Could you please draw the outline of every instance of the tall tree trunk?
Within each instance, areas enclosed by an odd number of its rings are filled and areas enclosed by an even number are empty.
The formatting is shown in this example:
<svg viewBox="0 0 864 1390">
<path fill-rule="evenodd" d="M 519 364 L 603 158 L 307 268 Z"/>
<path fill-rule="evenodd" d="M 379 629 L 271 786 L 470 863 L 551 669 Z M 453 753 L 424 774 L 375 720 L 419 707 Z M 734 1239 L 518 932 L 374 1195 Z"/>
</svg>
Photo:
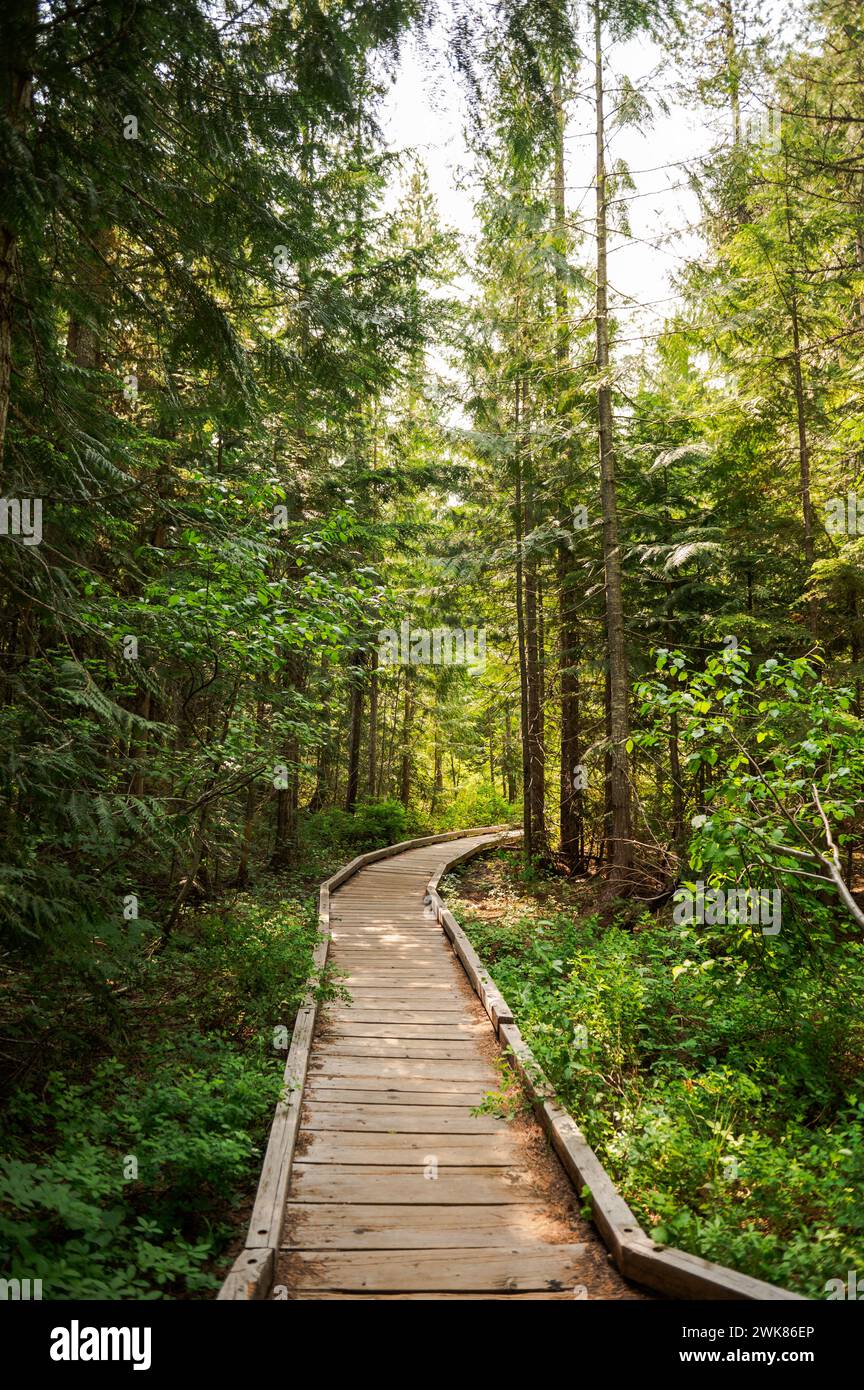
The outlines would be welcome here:
<svg viewBox="0 0 864 1390">
<path fill-rule="evenodd" d="M 518 379 L 515 386 L 514 425 L 516 439 L 515 462 L 514 524 L 516 548 L 515 581 L 516 591 L 517 633 L 520 679 L 520 726 L 522 757 L 523 850 L 526 864 L 530 864 L 534 854 L 533 833 L 533 807 L 531 791 L 530 723 L 529 714 L 525 608 L 524 595 L 524 564 L 523 549 L 524 533 L 521 444 L 520 436 L 521 420 L 521 385 Z"/>
<path fill-rule="evenodd" d="M 513 759 L 511 722 L 510 707 L 508 702 L 505 706 L 505 766 L 504 771 L 506 780 L 505 785 L 505 792 L 506 798 L 511 805 L 516 801 L 517 787 Z"/>
<path fill-rule="evenodd" d="M 313 814 L 323 809 L 329 802 L 333 771 L 337 755 L 336 743 L 337 731 L 333 726 L 334 713 L 331 693 L 332 681 L 329 656 L 325 652 L 321 658 L 320 679 L 325 691 L 322 701 L 325 727 L 323 731 L 323 740 L 317 747 L 315 785 L 307 807 L 308 812 Z"/>
<path fill-rule="evenodd" d="M 810 457 L 804 384 L 801 356 L 800 329 L 797 292 L 793 289 L 790 301 L 790 312 L 793 342 L 793 376 L 796 407 L 796 417 L 799 469 L 799 486 L 801 501 L 803 529 L 803 550 L 808 577 L 815 559 L 813 517 L 810 475 Z M 811 633 L 815 633 L 817 622 L 817 609 L 815 600 L 811 598 L 807 602 L 808 623 Z"/>
<path fill-rule="evenodd" d="M 604 793 L 608 843 L 606 857 L 612 882 L 626 880 L 632 861 L 631 796 L 627 744 L 629 736 L 628 671 L 624 623 L 622 571 L 616 489 L 616 463 L 613 432 L 612 399 L 609 368 L 607 245 L 607 202 L 602 34 L 599 3 L 593 4 L 595 37 L 596 169 L 597 235 L 596 346 L 601 502 L 605 580 L 605 601 L 608 677 L 608 776 Z"/>
<path fill-rule="evenodd" d="M 578 672 L 579 648 L 578 635 L 572 612 L 574 602 L 573 585 L 574 573 L 568 562 L 569 553 L 562 548 L 559 558 L 559 606 L 560 712 L 560 855 L 567 868 L 574 873 L 585 872 L 584 811 L 581 717 L 581 692 Z"/>
<path fill-rule="evenodd" d="M 373 802 L 376 798 L 377 765 L 378 757 L 378 723 L 379 691 L 378 668 L 378 649 L 374 647 L 370 650 L 369 665 L 370 669 L 369 688 L 368 740 L 368 772 L 367 779 L 369 800 Z"/>
<path fill-rule="evenodd" d="M 437 810 L 443 791 L 443 769 L 441 749 L 436 732 L 436 737 L 433 756 L 433 785 L 430 810 L 433 814 Z"/>
<path fill-rule="evenodd" d="M 402 668 L 398 668 L 394 684 L 392 706 L 389 731 L 387 738 L 387 749 L 386 762 L 382 768 L 382 776 L 379 794 L 386 798 L 390 795 L 393 761 L 397 733 L 400 692 L 402 684 Z"/>
<path fill-rule="evenodd" d="M 803 551 L 808 577 L 812 568 L 814 557 L 813 517 L 810 476 L 810 457 L 803 372 L 801 359 L 800 329 L 797 293 L 793 288 L 789 304 L 793 343 L 793 356 L 792 363 L 795 400 L 800 492 L 803 529 Z M 815 632 L 817 617 L 815 600 L 807 600 L 808 623 L 811 633 Z"/>
<path fill-rule="evenodd" d="M 403 713 L 401 758 L 400 771 L 400 801 L 407 810 L 409 805 L 411 785 L 411 755 L 410 742 L 414 710 L 413 690 L 411 682 L 406 671 Z"/>
<path fill-rule="evenodd" d="M 233 883 L 237 887 L 247 887 L 249 862 L 253 840 L 254 825 L 258 808 L 258 795 L 255 780 L 251 778 L 247 786 L 242 834 L 237 868 Z M 264 715 L 264 702 L 259 698 L 256 703 L 255 734 L 253 757 L 257 755 Z"/>
<path fill-rule="evenodd" d="M 792 372 L 796 412 L 796 421 L 799 473 L 799 490 L 801 502 L 803 530 L 803 549 L 808 578 L 814 561 L 814 535 L 810 472 L 810 449 L 808 435 L 806 402 L 801 347 L 799 304 L 796 272 L 792 263 L 787 305 L 789 313 L 793 347 L 792 360 Z M 794 256 L 794 240 L 789 193 L 790 176 L 788 150 L 784 154 L 784 196 L 786 229 L 791 264 Z M 814 636 L 817 625 L 817 609 L 815 600 L 807 600 L 808 627 Z"/>
<path fill-rule="evenodd" d="M 283 869 L 291 866 L 296 860 L 299 800 L 300 758 L 300 747 L 296 734 L 291 733 L 286 740 L 283 757 L 287 769 L 286 786 L 278 786 L 277 793 L 276 829 L 274 848 L 270 863 L 273 869 Z M 292 655 L 286 662 L 285 681 L 287 687 L 301 691 L 305 683 L 305 671 L 298 657 Z"/>
<path fill-rule="evenodd" d="M 671 714 L 670 725 L 669 750 L 672 785 L 672 840 L 677 849 L 683 848 L 684 814 L 683 787 L 681 773 L 679 745 L 679 723 L 677 711 L 673 710 Z"/>
<path fill-rule="evenodd" d="M 560 775 L 559 798 L 559 854 L 570 872 L 583 872 L 584 866 L 583 795 L 581 781 L 580 683 L 578 669 L 579 639 L 574 610 L 577 569 L 573 552 L 568 544 L 562 542 L 558 551 L 557 574 L 559 633 L 560 734 L 559 739 Z M 556 393 L 560 398 L 565 392 L 570 363 L 570 336 L 568 320 L 568 297 L 564 263 L 567 253 L 564 144 L 565 114 L 560 74 L 556 72 L 553 84 L 553 98 L 556 119 L 555 132 L 553 201 L 557 257 L 555 272 L 556 337 L 555 350 L 557 376 Z M 563 505 L 558 515 L 562 530 L 570 531 L 573 519 Z M 570 481 L 567 455 L 562 458 L 562 489 Z"/>
<path fill-rule="evenodd" d="M 297 834 L 299 787 L 299 769 L 297 765 L 297 753 L 296 740 L 291 739 L 286 749 L 286 756 L 288 760 L 287 787 L 280 787 L 277 792 L 277 812 L 275 844 L 270 866 L 277 869 L 290 867 L 295 861 L 297 846 L 296 842 Z"/>
<path fill-rule="evenodd" d="M 536 557 L 529 546 L 523 560 L 525 597 L 524 610 L 528 720 L 528 751 L 530 770 L 530 805 L 532 850 L 535 860 L 548 861 L 550 856 L 545 820 L 545 714 L 543 697 L 542 592 Z M 533 454 L 529 444 L 523 447 L 523 502 L 525 535 L 530 535 L 536 524 Z M 527 421 L 527 386 L 523 379 L 522 390 L 522 424 L 524 432 Z"/>
<path fill-rule="evenodd" d="M 345 810 L 350 813 L 354 811 L 359 791 L 363 698 L 362 670 L 364 657 L 362 653 L 355 653 L 350 666 L 350 696 L 347 780 L 345 802 Z"/>
</svg>

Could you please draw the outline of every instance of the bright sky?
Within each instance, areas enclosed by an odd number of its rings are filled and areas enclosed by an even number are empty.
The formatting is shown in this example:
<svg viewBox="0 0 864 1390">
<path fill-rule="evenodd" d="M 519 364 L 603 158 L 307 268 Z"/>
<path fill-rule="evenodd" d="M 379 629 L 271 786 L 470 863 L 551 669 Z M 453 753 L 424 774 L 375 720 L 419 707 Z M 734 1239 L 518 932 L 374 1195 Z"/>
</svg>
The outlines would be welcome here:
<svg viewBox="0 0 864 1390">
<path fill-rule="evenodd" d="M 698 200 L 686 184 L 686 163 L 705 155 L 727 134 L 717 113 L 674 103 L 675 72 L 660 71 L 663 54 L 645 37 L 609 49 L 608 89 L 614 89 L 616 78 L 625 75 L 650 100 L 653 93 L 662 96 L 670 108 L 668 116 L 656 108 L 654 124 L 644 134 L 630 127 L 609 131 L 611 159 L 626 160 L 636 186 L 628 204 L 632 240 L 618 234 L 610 237 L 609 276 L 615 294 L 612 301 L 620 327 L 618 344 L 635 354 L 645 343 L 639 335 L 655 333 L 673 307 L 675 273 L 700 251 Z M 443 221 L 470 237 L 475 229 L 472 212 L 475 193 L 470 155 L 465 144 L 466 107 L 464 91 L 447 58 L 448 37 L 443 26 L 434 29 L 421 50 L 415 39 L 405 46 L 398 74 L 385 102 L 384 129 L 391 149 L 415 148 L 425 164 Z M 588 231 L 593 227 L 593 103 L 588 98 L 571 103 L 566 142 L 567 203 L 569 216 L 585 216 Z M 593 71 L 586 65 L 583 78 L 587 97 L 593 97 Z M 590 260 L 590 241 L 584 251 Z"/>
</svg>

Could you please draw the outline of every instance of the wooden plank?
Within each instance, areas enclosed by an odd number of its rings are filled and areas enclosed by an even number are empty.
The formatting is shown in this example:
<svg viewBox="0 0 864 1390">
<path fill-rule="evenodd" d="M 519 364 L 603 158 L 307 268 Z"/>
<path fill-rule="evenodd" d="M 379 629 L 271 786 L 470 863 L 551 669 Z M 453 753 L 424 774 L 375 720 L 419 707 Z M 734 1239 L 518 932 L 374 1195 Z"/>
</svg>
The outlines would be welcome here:
<svg viewBox="0 0 864 1390">
<path fill-rule="evenodd" d="M 310 1080 L 304 1090 L 304 1097 L 325 1103 L 363 1104 L 393 1106 L 441 1106 L 448 1108 L 464 1105 L 466 1113 L 481 1105 L 488 1091 L 479 1084 L 472 1090 L 462 1084 L 456 1091 L 450 1083 L 446 1091 L 435 1089 L 435 1083 L 427 1080 L 417 1080 L 400 1087 L 374 1089 L 374 1083 L 360 1078 L 323 1078 L 318 1082 Z"/>
<path fill-rule="evenodd" d="M 428 1015 L 432 1021 L 438 1018 L 466 1018 L 465 999 L 460 997 L 453 999 L 432 997 L 427 1001 L 415 994 L 402 997 L 394 996 L 393 990 L 376 991 L 364 988 L 362 998 L 351 997 L 326 1005 L 327 1017 L 337 1019 L 350 1016 L 360 1019 L 365 1015 L 375 1014 L 375 1021 L 387 1022 L 413 1018 L 418 1024 Z"/>
<path fill-rule="evenodd" d="M 451 958 L 443 953 L 418 952 L 402 952 L 389 955 L 384 960 L 380 951 L 365 952 L 342 946 L 337 941 L 333 948 L 334 962 L 357 978 L 374 976 L 383 979 L 403 979 L 420 983 L 426 978 L 453 987 L 458 979 Z"/>
<path fill-rule="evenodd" d="M 474 1060 L 477 1056 L 476 1043 L 472 1040 L 435 1040 L 423 1041 L 398 1037 L 328 1037 L 325 1045 L 327 1058 L 339 1056 L 394 1058 L 411 1058 L 451 1060 Z"/>
<path fill-rule="evenodd" d="M 620 1194 L 571 1116 L 555 1103 L 545 1100 L 537 1113 L 552 1142 L 565 1170 L 579 1192 L 588 1187 L 594 1221 L 616 1260 L 621 1259 L 621 1245 L 642 1233 L 635 1216 Z"/>
<path fill-rule="evenodd" d="M 390 957 L 392 952 L 402 955 L 407 953 L 432 955 L 442 960 L 452 961 L 452 954 L 445 937 L 430 939 L 426 931 L 407 928 L 398 931 L 391 929 L 380 935 L 361 935 L 336 926 L 333 931 L 332 940 L 338 943 L 341 950 L 366 953 L 373 950 L 379 953 L 382 959 Z"/>
<path fill-rule="evenodd" d="M 331 940 L 338 943 L 342 952 L 365 953 L 374 952 L 379 954 L 381 961 L 395 959 L 405 955 L 419 956 L 427 955 L 436 959 L 452 961 L 452 953 L 444 935 L 433 937 L 423 929 L 409 929 L 402 933 L 394 929 L 378 934 L 364 934 L 358 931 L 337 926 L 332 929 Z"/>
<path fill-rule="evenodd" d="M 445 996 L 459 1002 L 464 1008 L 465 996 L 456 983 L 456 976 L 452 977 L 452 982 L 428 981 L 411 976 L 402 978 L 379 971 L 347 973 L 341 980 L 353 995 L 362 993 L 366 995 L 383 995 L 386 991 L 396 989 L 413 994 L 422 991 L 430 991 L 430 998 L 434 992 L 436 999 Z"/>
<path fill-rule="evenodd" d="M 548 1244 L 484 1250 L 463 1249 L 456 1260 L 448 1250 L 333 1252 L 294 1252 L 287 1259 L 290 1283 L 299 1290 L 318 1289 L 375 1292 L 481 1292 L 536 1291 L 565 1292 L 582 1283 L 586 1269 L 585 1244 Z"/>
<path fill-rule="evenodd" d="M 399 1027 L 415 1025 L 419 1027 L 459 1026 L 465 1017 L 465 1010 L 457 1007 L 449 1008 L 387 1002 L 378 1004 L 367 1002 L 351 1004 L 329 1005 L 326 1009 L 327 1026 L 342 1026 L 353 1022 L 359 1026 Z"/>
<path fill-rule="evenodd" d="M 688 1299 L 738 1301 L 807 1301 L 806 1296 L 759 1280 L 685 1252 L 656 1245 L 643 1232 L 640 1238 L 632 1238 L 624 1244 L 621 1264 L 622 1272 L 674 1298 Z"/>
<path fill-rule="evenodd" d="M 300 1125 L 302 1089 L 310 1059 L 310 1048 L 315 1025 L 316 1005 L 311 1001 L 298 1012 L 287 1058 L 284 1076 L 284 1099 L 278 1102 L 274 1114 L 246 1240 L 246 1249 L 264 1247 L 275 1249 L 279 1245 L 282 1218 L 291 1172 L 294 1149 Z"/>
<path fill-rule="evenodd" d="M 427 894 L 420 888 L 385 892 L 378 890 L 364 894 L 358 893 L 352 894 L 345 890 L 334 899 L 331 905 L 331 913 L 335 918 L 345 915 L 369 917 L 380 909 L 397 917 L 409 917 L 432 924 L 438 922 L 426 910 L 429 906 Z"/>
<path fill-rule="evenodd" d="M 340 968 L 353 970 L 358 973 L 371 970 L 380 973 L 402 972 L 419 979 L 423 974 L 447 982 L 456 980 L 451 959 L 443 950 L 430 950 L 427 946 L 407 947 L 383 947 L 374 944 L 360 945 L 340 941 L 334 937 L 333 946 L 333 955 Z"/>
<path fill-rule="evenodd" d="M 217 1301 L 245 1301 L 266 1299 L 273 1281 L 275 1266 L 275 1249 L 271 1247 L 257 1249 L 246 1249 L 238 1256 L 217 1295 Z"/>
<path fill-rule="evenodd" d="M 440 920 L 457 956 L 498 1034 L 501 1024 L 513 1022 L 513 1015 L 506 1001 L 483 966 L 464 932 L 450 912 L 441 903 L 436 894 Z"/>
<path fill-rule="evenodd" d="M 513 1168 L 447 1166 L 439 1169 L 437 1179 L 426 1178 L 420 1168 L 393 1165 L 307 1164 L 299 1160 L 293 1166 L 291 1197 L 293 1201 L 439 1205 L 452 1204 L 500 1204 L 510 1202 L 544 1202 L 529 1173 Z"/>
<path fill-rule="evenodd" d="M 401 985 L 402 992 L 399 996 L 400 981 L 394 978 L 344 975 L 337 982 L 345 987 L 348 997 L 343 1004 L 375 1005 L 382 1003 L 395 1008 L 427 1007 L 442 1010 L 465 1012 L 466 999 L 462 989 L 458 987 L 456 981 L 449 985 L 436 984 L 430 989 L 427 1000 L 423 998 L 422 985 L 403 981 Z"/>
<path fill-rule="evenodd" d="M 327 1019 L 326 1036 L 328 1042 L 354 1038 L 358 1039 L 407 1040 L 439 1040 L 468 1042 L 485 1035 L 487 1030 L 483 1025 L 458 1021 L 449 1023 L 442 1021 L 409 1022 L 404 1020 L 396 1022 L 358 1021 L 343 1018 L 337 1021 Z"/>
<path fill-rule="evenodd" d="M 304 1133 L 316 1130 L 337 1130 L 345 1132 L 424 1133 L 432 1131 L 443 1134 L 497 1133 L 507 1131 L 507 1121 L 493 1116 L 473 1116 L 467 1107 L 448 1105 L 431 1105 L 426 1101 L 412 1105 L 361 1101 L 347 1103 L 315 1099 L 304 1103 Z"/>
<path fill-rule="evenodd" d="M 408 970 L 426 973 L 430 967 L 434 978 L 446 979 L 453 978 L 450 957 L 442 950 L 432 950 L 425 946 L 389 946 L 385 948 L 376 943 L 361 944 L 346 942 L 333 936 L 333 957 L 343 967 L 354 966 L 358 970 L 373 968 L 378 971 Z"/>
<path fill-rule="evenodd" d="M 355 918 L 331 919 L 331 930 L 343 937 L 355 935 L 358 939 L 384 941 L 394 938 L 409 941 L 421 940 L 439 942 L 438 928 L 431 929 L 426 922 L 413 920 L 392 920 L 375 913 L 374 918 L 365 916 Z"/>
<path fill-rule="evenodd" d="M 388 1132 L 351 1132 L 329 1131 L 304 1131 L 296 1151 L 296 1160 L 306 1163 L 333 1164 L 414 1165 L 425 1166 L 432 1158 L 441 1166 L 514 1167 L 518 1161 L 518 1147 L 512 1134 L 503 1131 L 495 1133 L 451 1134 L 420 1132 L 409 1134 L 396 1134 Z"/>
<path fill-rule="evenodd" d="M 358 1076 L 401 1079 L 409 1077 L 424 1077 L 442 1081 L 481 1081 L 495 1087 L 498 1081 L 496 1073 L 483 1060 L 469 1060 L 459 1061 L 412 1059 L 405 1060 L 326 1055 L 315 1052 L 310 1060 L 310 1071 L 316 1073 L 324 1072 L 331 1077 Z"/>
<path fill-rule="evenodd" d="M 421 927 L 435 927 L 437 922 L 426 909 L 423 898 L 420 894 L 410 898 L 404 894 L 397 896 L 345 900 L 337 899 L 331 911 L 331 923 L 336 925 L 345 921 L 355 921 L 359 923 L 372 923 L 380 916 L 387 921 L 391 919 L 396 922 Z"/>
<path fill-rule="evenodd" d="M 368 918 L 380 912 L 386 915 L 391 914 L 397 918 L 405 917 L 416 922 L 433 922 L 422 890 L 411 892 L 404 889 L 385 891 L 380 889 L 369 893 L 349 895 L 343 892 L 334 901 L 331 908 L 333 918 L 349 917 Z"/>
<path fill-rule="evenodd" d="M 578 1286 L 572 1291 L 554 1293 L 546 1291 L 499 1293 L 487 1292 L 457 1292 L 438 1291 L 431 1295 L 427 1292 L 389 1293 L 338 1292 L 327 1290 L 298 1291 L 294 1298 L 299 1301 L 429 1301 L 431 1296 L 436 1301 L 458 1300 L 463 1301 L 571 1301 L 575 1298 L 585 1298 L 584 1286 Z"/>
<path fill-rule="evenodd" d="M 369 990 L 380 985 L 387 989 L 396 988 L 413 991 L 422 990 L 433 991 L 437 994 L 445 993 L 464 1002 L 465 997 L 460 986 L 461 982 L 447 961 L 447 969 L 440 969 L 433 972 L 415 965 L 394 966 L 389 968 L 378 961 L 360 963 L 347 961 L 340 970 L 341 980 L 349 989 L 353 987 Z M 337 954 L 333 963 L 339 965 L 339 959 Z"/>
<path fill-rule="evenodd" d="M 465 1012 L 465 997 L 456 987 L 430 983 L 425 991 L 423 985 L 394 978 L 343 976 L 335 981 L 346 990 L 345 1006 L 354 1005 L 364 1007 L 384 1005 L 390 1008 L 406 1009 L 427 1007 L 438 1010 Z"/>
<path fill-rule="evenodd" d="M 368 1250 L 373 1249 L 452 1249 L 531 1244 L 543 1228 L 536 1204 L 505 1204 L 498 1206 L 421 1206 L 299 1203 L 288 1202 L 283 1230 L 283 1246 L 306 1249 Z"/>
<path fill-rule="evenodd" d="M 397 1093 L 434 1094 L 442 1093 L 448 1097 L 448 1104 L 464 1106 L 470 1108 L 481 1104 L 483 1099 L 490 1093 L 490 1082 L 482 1080 L 442 1080 L 437 1077 L 420 1076 L 400 1077 L 384 1077 L 364 1075 L 335 1076 L 323 1070 L 316 1072 L 310 1072 L 307 1077 L 308 1094 L 332 1089 L 373 1091 L 385 1098 Z"/>
</svg>

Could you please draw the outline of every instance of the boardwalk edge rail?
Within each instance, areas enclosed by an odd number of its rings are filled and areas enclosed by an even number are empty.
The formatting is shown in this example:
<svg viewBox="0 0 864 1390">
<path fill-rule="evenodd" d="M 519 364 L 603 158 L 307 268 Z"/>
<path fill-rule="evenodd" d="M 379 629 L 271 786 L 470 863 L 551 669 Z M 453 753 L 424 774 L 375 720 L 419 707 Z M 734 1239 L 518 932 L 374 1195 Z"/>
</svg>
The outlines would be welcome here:
<svg viewBox="0 0 864 1390">
<path fill-rule="evenodd" d="M 500 834 L 507 828 L 497 825 L 420 837 L 359 855 L 328 878 L 320 887 L 318 919 L 320 939 L 313 954 L 313 971 L 304 1000 L 296 1018 L 285 1069 L 281 1099 L 277 1102 L 244 1248 L 237 1257 L 217 1296 L 217 1300 L 238 1301 L 267 1299 L 274 1282 L 281 1239 L 285 1205 L 302 1108 L 303 1095 L 317 1012 L 315 987 L 327 960 L 330 937 L 330 894 L 366 865 L 407 851 L 470 836 Z"/>
<path fill-rule="evenodd" d="M 488 842 L 440 865 L 428 884 L 429 900 L 500 1040 L 506 1060 L 515 1070 L 532 1103 L 533 1109 L 577 1192 L 588 1191 L 595 1224 L 622 1275 L 672 1298 L 710 1300 L 805 1301 L 805 1296 L 654 1241 L 641 1226 L 571 1116 L 556 1103 L 553 1089 L 517 1026 L 508 1004 L 483 966 L 467 936 L 438 894 L 440 878 L 457 864 L 497 846 Z M 498 846 L 521 835 L 519 831 L 501 835 Z"/>
<path fill-rule="evenodd" d="M 313 954 L 314 971 L 304 1003 L 297 1015 L 284 1075 L 283 1097 L 276 1106 L 246 1241 L 216 1298 L 220 1300 L 260 1300 L 268 1298 L 274 1282 L 288 1188 L 317 1011 L 313 988 L 326 962 L 330 937 L 330 894 L 367 864 L 414 849 L 480 834 L 499 837 L 440 864 L 428 883 L 427 897 L 493 1027 L 507 1058 L 527 1091 L 536 1114 L 577 1192 L 589 1190 L 593 1219 L 620 1273 L 644 1286 L 678 1299 L 757 1300 L 804 1300 L 804 1296 L 654 1241 L 642 1228 L 572 1118 L 555 1101 L 553 1089 L 515 1023 L 512 1011 L 437 890 L 441 877 L 461 862 L 517 839 L 522 833 L 493 825 L 409 840 L 360 855 L 332 875 L 320 887 L 318 920 L 321 939 Z"/>
</svg>

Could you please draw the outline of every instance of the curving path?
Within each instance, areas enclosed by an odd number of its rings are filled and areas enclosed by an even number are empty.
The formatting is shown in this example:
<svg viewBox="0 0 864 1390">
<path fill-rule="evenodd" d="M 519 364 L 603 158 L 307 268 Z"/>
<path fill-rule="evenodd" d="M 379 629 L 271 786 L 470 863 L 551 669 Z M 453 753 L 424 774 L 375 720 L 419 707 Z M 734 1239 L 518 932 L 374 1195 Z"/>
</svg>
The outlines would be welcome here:
<svg viewBox="0 0 864 1390">
<path fill-rule="evenodd" d="M 322 1010 L 310 1058 L 297 1145 L 291 1175 L 274 1296 L 293 1299 L 630 1298 L 643 1296 L 617 1273 L 593 1227 L 579 1218 L 575 1193 L 533 1120 L 473 1115 L 486 1093 L 502 1085 L 495 1035 L 441 927 L 423 907 L 427 884 L 438 866 L 498 837 L 481 835 L 410 850 L 362 868 L 331 896 L 331 958 L 344 973 L 351 1000 Z"/>
</svg>

